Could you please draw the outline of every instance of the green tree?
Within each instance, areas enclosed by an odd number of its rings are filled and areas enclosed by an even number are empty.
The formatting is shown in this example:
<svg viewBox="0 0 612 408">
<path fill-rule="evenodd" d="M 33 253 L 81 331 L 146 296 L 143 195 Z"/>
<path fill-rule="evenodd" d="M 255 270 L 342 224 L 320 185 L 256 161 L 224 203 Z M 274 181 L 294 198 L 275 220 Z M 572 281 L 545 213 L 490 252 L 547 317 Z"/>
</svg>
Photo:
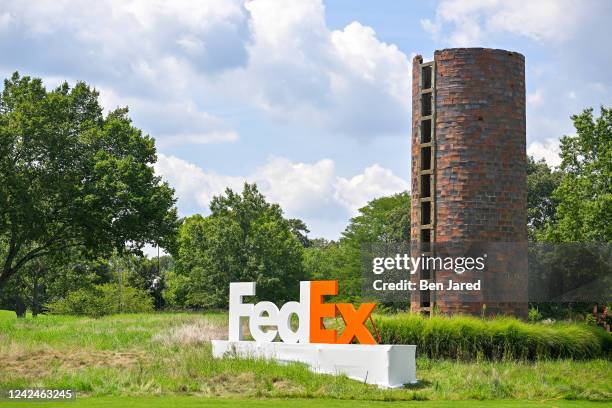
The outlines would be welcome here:
<svg viewBox="0 0 612 408">
<path fill-rule="evenodd" d="M 107 283 L 109 284 L 98 285 L 88 288 L 81 288 L 75 291 L 70 292 L 66 297 L 62 298 L 48 304 L 47 307 L 52 314 L 85 315 L 92 317 L 100 317 L 106 315 L 121 313 L 148 313 L 153 311 L 153 300 L 150 296 L 147 291 L 129 286 L 120 287 L 116 284 Z"/>
<path fill-rule="evenodd" d="M 15 310 L 18 317 L 24 317 L 28 305 L 34 318 L 42 311 L 42 307 L 47 299 L 47 279 L 49 274 L 56 271 L 48 271 L 51 267 L 50 262 L 42 258 L 36 258 L 24 267 L 23 272 L 15 277 L 11 290 L 15 301 Z M 18 305 L 23 304 L 23 306 Z"/>
<path fill-rule="evenodd" d="M 225 194 L 213 198 L 210 205 L 211 215 L 207 217 L 196 215 L 185 219 L 180 228 L 178 239 L 178 253 L 174 272 L 168 282 L 168 300 L 176 306 L 212 308 L 227 307 L 229 283 L 235 281 L 254 281 L 257 285 L 257 297 L 279 303 L 298 298 L 299 282 L 303 277 L 302 256 L 302 245 L 294 234 L 293 223 L 284 218 L 281 208 L 276 204 L 269 204 L 254 184 L 245 184 L 241 195 L 227 188 Z"/>
<path fill-rule="evenodd" d="M 298 219 L 288 219 L 292 231 L 298 240 L 305 248 L 310 246 L 311 243 L 307 235 L 310 231 L 302 220 Z"/>
<path fill-rule="evenodd" d="M 341 283 L 339 289 L 339 294 L 336 300 L 338 301 L 357 302 L 360 297 L 360 266 L 359 262 L 360 256 L 359 252 L 356 253 L 353 248 L 335 241 L 328 241 L 324 239 L 316 239 L 311 241 L 312 245 L 305 249 L 303 259 L 304 268 L 306 275 L 309 280 L 337 280 Z"/>
<path fill-rule="evenodd" d="M 73 89 L 66 83 L 48 92 L 39 80 L 15 73 L 5 83 L 0 99 L 0 242 L 4 243 L 0 258 L 0 289 L 32 260 L 75 248 L 92 257 L 112 254 L 113 250 L 139 252 L 144 244 L 152 243 L 171 248 L 178 224 L 172 189 L 154 174 L 152 166 L 156 160 L 154 140 L 131 125 L 127 109 L 118 109 L 104 116 L 98 100 L 98 93 L 80 81 Z"/>
<path fill-rule="evenodd" d="M 369 202 L 363 207 L 359 209 L 359 214 L 351 219 L 349 224 L 342 234 L 341 241 L 352 245 L 359 246 L 364 243 L 373 242 L 383 242 L 387 243 L 398 242 L 408 242 L 410 239 L 410 196 L 408 192 L 403 192 L 394 195 L 377 198 Z"/>
<path fill-rule="evenodd" d="M 160 256 L 159 260 L 155 257 L 150 259 L 145 256 L 140 256 L 129 253 L 123 254 L 116 254 L 109 259 L 109 266 L 111 274 L 111 278 L 108 282 L 115 282 L 124 286 L 128 286 L 148 292 L 154 301 L 154 305 L 156 309 L 160 309 L 164 307 L 163 291 L 165 287 L 165 276 L 172 267 L 173 263 L 173 258 L 169 255 Z"/>
<path fill-rule="evenodd" d="M 0 308 L 15 309 L 19 317 L 24 317 L 26 309 L 31 310 L 33 316 L 45 311 L 45 305 L 60 298 L 64 297 L 69 293 L 81 289 L 88 289 L 97 284 L 109 283 L 112 279 L 112 273 L 108 262 L 103 259 L 93 259 L 84 256 L 77 250 L 73 248 L 57 254 L 38 257 L 26 264 L 19 273 L 12 276 L 0 293 Z"/>
<path fill-rule="evenodd" d="M 410 195 L 406 192 L 378 198 L 371 201 L 365 206 L 359 209 L 359 214 L 351 219 L 339 242 L 329 241 L 319 239 L 311 241 L 312 245 L 304 251 L 304 266 L 307 276 L 311 279 L 337 279 L 342 282 L 338 299 L 351 302 L 359 301 L 361 294 L 361 272 L 362 246 L 371 243 L 408 243 L 410 239 Z"/>
<path fill-rule="evenodd" d="M 532 157 L 528 155 L 527 162 L 527 173 L 528 205 L 527 214 L 528 232 L 530 241 L 537 241 L 546 225 L 554 221 L 558 200 L 553 197 L 553 193 L 560 184 L 562 173 L 549 167 L 544 160 L 537 161 Z"/>
<path fill-rule="evenodd" d="M 576 136 L 564 136 L 561 140 L 561 161 L 560 169 L 563 173 L 563 177 L 553 196 L 558 202 L 555 222 L 549 224 L 546 234 L 547 240 L 559 242 L 612 242 L 612 109 L 601 107 L 600 117 L 594 118 L 592 109 L 586 109 L 581 114 L 572 116 L 576 132 Z"/>
<path fill-rule="evenodd" d="M 91 288 L 96 285 L 108 283 L 113 280 L 113 272 L 107 258 L 92 258 L 83 254 L 75 249 L 63 253 L 58 255 L 39 258 L 41 263 L 47 268 L 44 281 L 44 295 L 45 303 L 65 297 L 71 292 L 75 291 L 82 288 Z"/>
</svg>

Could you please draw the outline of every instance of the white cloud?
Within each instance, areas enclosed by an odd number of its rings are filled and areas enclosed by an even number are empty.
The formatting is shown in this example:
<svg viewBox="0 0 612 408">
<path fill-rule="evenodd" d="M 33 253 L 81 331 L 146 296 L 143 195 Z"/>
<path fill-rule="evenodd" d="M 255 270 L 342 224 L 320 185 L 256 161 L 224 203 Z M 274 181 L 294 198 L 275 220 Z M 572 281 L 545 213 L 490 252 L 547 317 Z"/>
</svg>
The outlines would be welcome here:
<svg viewBox="0 0 612 408">
<path fill-rule="evenodd" d="M 526 95 L 527 103 L 533 107 L 537 107 L 541 105 L 544 100 L 544 94 L 543 89 L 539 88 L 534 91 L 535 92 L 529 93 Z"/>
<path fill-rule="evenodd" d="M 435 20 L 425 19 L 421 21 L 422 27 L 436 38 L 446 42 L 453 46 L 480 46 L 484 42 L 490 41 L 492 36 L 506 33 L 525 37 L 540 42 L 562 42 L 570 38 L 580 26 L 582 19 L 588 15 L 592 1 L 578 2 L 567 0 L 542 0 L 538 1 L 526 0 L 505 1 L 501 0 L 443 0 L 437 6 Z"/>
<path fill-rule="evenodd" d="M 324 8 L 320 0 L 305 0 L 297 2 L 285 2 L 281 8 L 275 0 L 256 0 L 246 4 L 252 16 L 253 43 L 249 48 L 249 63 L 242 73 L 242 81 L 251 85 L 256 104 L 280 120 L 292 120 L 307 121 L 329 129 L 362 139 L 375 136 L 406 131 L 409 125 L 409 99 L 405 96 L 410 94 L 410 67 L 407 56 L 395 46 L 379 41 L 373 29 L 354 21 L 341 30 L 331 31 L 325 24 Z"/>
<path fill-rule="evenodd" d="M 129 105 L 135 124 L 158 139 L 162 144 L 191 143 L 214 143 L 237 140 L 238 135 L 231 124 L 207 111 L 202 86 L 221 72 L 239 68 L 247 63 L 247 46 L 250 42 L 249 15 L 242 2 L 235 0 L 208 0 L 204 2 L 181 0 L 170 2 L 158 0 L 103 0 L 96 2 L 42 0 L 34 7 L 24 7 L 20 1 L 4 0 L 2 4 L 1 18 L 0 25 L 5 21 L 10 22 L 4 28 L 9 31 L 0 36 L 0 54 L 11 56 L 10 61 L 4 59 L 0 66 L 12 71 L 17 68 L 25 73 L 51 78 L 59 77 L 84 80 L 100 89 L 103 103 L 107 109 Z"/>
<path fill-rule="evenodd" d="M 557 166 L 561 163 L 559 143 L 559 140 L 550 138 L 542 142 L 538 142 L 538 141 L 530 143 L 527 149 L 527 153 L 537 159 L 544 159 L 549 166 Z"/>
<path fill-rule="evenodd" d="M 11 24 L 11 14 L 7 12 L 2 12 L 4 13 L 0 13 L 0 30 L 5 29 L 3 28 L 8 28 L 9 24 Z"/>
<path fill-rule="evenodd" d="M 588 107 L 611 104 L 610 92 L 603 92 L 611 79 L 612 49 L 609 45 L 612 2 L 604 0 L 586 0 L 581 2 L 570 0 L 512 0 L 443 0 L 436 4 L 435 17 L 421 21 L 422 27 L 437 41 L 453 46 L 499 47 L 524 52 L 526 56 L 527 108 L 527 137 L 533 152 L 553 163 L 559 163 L 553 146 L 549 140 L 557 140 L 561 135 L 573 132 L 571 116 Z"/>
<path fill-rule="evenodd" d="M 162 104 L 141 100 L 136 103 L 128 103 L 129 106 L 135 106 L 132 110 L 132 116 L 142 124 L 144 129 L 153 132 L 162 147 L 169 145 L 184 144 L 200 144 L 226 142 L 232 142 L 238 140 L 238 133 L 230 128 L 228 124 L 220 118 L 201 110 L 191 101 L 173 101 Z"/>
<path fill-rule="evenodd" d="M 356 214 L 358 209 L 364 206 L 369 201 L 375 198 L 408 190 L 409 186 L 408 181 L 397 176 L 390 170 L 375 164 L 366 168 L 363 173 L 355 176 L 349 179 L 339 177 L 335 185 L 335 198 L 354 215 Z"/>
<path fill-rule="evenodd" d="M 160 175 L 177 191 L 179 209 L 182 215 L 198 212 L 207 212 L 209 203 L 213 196 L 223 193 L 227 186 L 240 192 L 244 182 L 255 182 L 269 201 L 279 203 L 288 217 L 298 217 L 304 220 L 311 229 L 313 236 L 324 236 L 328 238 L 336 238 L 345 226 L 348 218 L 356 214 L 358 209 L 374 198 L 407 190 L 409 186 L 408 182 L 394 175 L 392 171 L 375 164 L 365 169 L 363 173 L 347 179 L 336 174 L 334 162 L 327 158 L 314 163 L 296 163 L 284 158 L 271 158 L 251 174 L 242 176 L 228 176 L 203 170 L 198 166 L 176 157 L 160 154 L 155 167 L 156 173 Z"/>
<path fill-rule="evenodd" d="M 249 179 L 257 182 L 259 187 L 271 201 L 277 202 L 287 211 L 292 214 L 312 214 L 323 211 L 325 207 L 329 205 L 333 195 L 333 184 L 335 177 L 335 163 L 329 159 L 324 159 L 312 164 L 302 163 L 294 163 L 285 158 L 273 158 L 264 165 L 258 168 Z"/>
<path fill-rule="evenodd" d="M 603 93 L 608 94 L 608 85 L 607 87 L 604 83 L 598 82 L 589 82 L 585 85 L 591 90 L 600 93 L 605 94 Z"/>
<path fill-rule="evenodd" d="M 245 180 L 244 178 L 221 175 L 211 171 L 206 172 L 196 165 L 176 157 L 159 154 L 157 163 L 154 164 L 155 172 L 160 175 L 175 189 L 178 200 L 179 209 L 187 213 L 191 213 L 199 209 L 206 208 L 213 196 L 222 193 L 227 186 L 233 189 L 240 189 Z"/>
<path fill-rule="evenodd" d="M 157 104 L 162 112 L 176 104 L 189 104 L 204 115 L 208 106 L 216 106 L 219 102 L 262 109 L 277 120 L 304 123 L 363 139 L 386 134 L 398 134 L 409 129 L 410 70 L 407 57 L 394 46 L 381 42 L 372 29 L 355 22 L 338 31 L 329 30 L 325 21 L 325 8 L 320 0 L 304 0 L 280 3 L 274 0 L 219 0 L 195 1 L 105 0 L 86 4 L 77 0 L 41 1 L 34 7 L 24 7 L 20 1 L 3 1 L 0 26 L 9 31 L 0 38 L 0 54 L 11 55 L 10 61 L 0 62 L 0 70 L 6 64 L 43 76 L 61 76 L 81 79 L 110 90 L 123 99 L 129 98 L 134 111 L 147 102 Z M 228 134 L 228 125 L 218 129 L 200 129 L 197 125 L 182 133 L 216 135 L 210 140 L 219 140 L 218 134 Z M 143 117 L 142 127 L 157 118 L 148 106 L 149 116 Z M 150 132 L 155 136 L 160 131 L 151 125 Z M 183 141 L 203 139 L 184 137 Z"/>
<path fill-rule="evenodd" d="M 156 138 L 157 146 L 163 148 L 177 145 L 234 142 L 239 139 L 238 133 L 234 130 L 222 119 L 199 109 L 194 102 L 189 100 L 179 101 L 172 100 L 159 102 L 160 101 L 142 99 L 137 97 L 120 97 L 113 88 L 101 87 L 99 90 L 101 103 L 107 112 L 117 108 L 126 106 L 130 107 L 130 115 L 139 127 Z"/>
<path fill-rule="evenodd" d="M 340 68 L 329 70 L 331 89 L 334 101 L 334 109 L 328 112 L 328 121 L 333 128 L 353 135 L 374 136 L 378 133 L 390 133 L 408 131 L 409 127 L 410 108 L 408 96 L 411 92 L 411 69 L 407 56 L 394 45 L 387 44 L 378 40 L 373 29 L 353 21 L 342 30 L 332 31 L 331 38 L 335 54 L 340 58 Z"/>
</svg>

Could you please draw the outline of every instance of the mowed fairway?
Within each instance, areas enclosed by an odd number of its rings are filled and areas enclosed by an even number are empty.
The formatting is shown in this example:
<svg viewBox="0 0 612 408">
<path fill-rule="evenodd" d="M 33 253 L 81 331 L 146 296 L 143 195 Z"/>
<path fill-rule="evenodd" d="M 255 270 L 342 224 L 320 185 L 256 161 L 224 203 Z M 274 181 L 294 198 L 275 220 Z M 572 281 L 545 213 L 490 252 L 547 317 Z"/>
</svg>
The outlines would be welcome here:
<svg viewBox="0 0 612 408">
<path fill-rule="evenodd" d="M 483 406 L 499 407 L 510 406 L 556 407 L 577 406 L 605 406 L 612 398 L 612 362 L 607 360 L 524 362 L 473 362 L 435 361 L 419 357 L 417 372 L 420 383 L 405 389 L 383 390 L 340 376 L 316 375 L 300 364 L 280 365 L 260 360 L 212 359 L 209 339 L 225 337 L 227 316 L 221 313 L 197 314 L 178 313 L 119 315 L 98 319 L 64 316 L 42 316 L 18 320 L 13 313 L 0 311 L 0 389 L 29 388 L 36 387 L 77 390 L 77 402 L 47 403 L 43 406 L 98 407 L 131 406 L 154 407 L 265 406 L 322 407 L 399 406 L 384 401 L 411 401 L 421 407 L 449 406 L 470 407 L 485 399 Z M 3 402 L 7 406 L 26 406 L 21 402 Z"/>
<path fill-rule="evenodd" d="M 118 408 L 122 407 L 147 408 L 165 408 L 170 407 L 193 408 L 226 408 L 235 407 L 258 408 L 278 408 L 282 407 L 303 408 L 397 408 L 401 407 L 438 408 L 466 408 L 477 407 L 500 408 L 512 407 L 539 408 L 603 407 L 612 405 L 600 402 L 578 401 L 518 401 L 508 400 L 486 401 L 396 401 L 387 402 L 379 401 L 354 401 L 331 399 L 248 399 L 223 399 L 204 397 L 124 397 L 86 398 L 71 402 L 44 403 L 45 408 Z M 16 402 L 4 403 L 0 402 L 0 406 L 20 408 L 24 406 L 23 402 Z"/>
</svg>

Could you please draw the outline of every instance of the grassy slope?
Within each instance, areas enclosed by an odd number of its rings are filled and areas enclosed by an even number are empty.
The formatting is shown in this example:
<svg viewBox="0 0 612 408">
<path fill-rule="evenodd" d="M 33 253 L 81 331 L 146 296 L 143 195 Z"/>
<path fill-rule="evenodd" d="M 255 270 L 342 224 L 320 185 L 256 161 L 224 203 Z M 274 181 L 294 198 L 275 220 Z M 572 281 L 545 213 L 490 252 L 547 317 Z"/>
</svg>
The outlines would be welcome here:
<svg viewBox="0 0 612 408">
<path fill-rule="evenodd" d="M 121 315 L 98 319 L 52 316 L 41 316 L 36 319 L 17 320 L 12 312 L 0 312 L 0 388 L 46 387 L 76 389 L 80 396 L 194 395 L 210 397 L 293 398 L 329 398 L 375 400 L 518 399 L 540 400 L 577 399 L 612 400 L 612 362 L 603 360 L 581 361 L 552 361 L 532 363 L 493 362 L 466 363 L 418 359 L 417 374 L 422 383 L 410 389 L 383 390 L 341 377 L 314 374 L 299 364 L 283 366 L 258 360 L 212 359 L 207 337 L 216 338 L 223 332 L 226 316 L 222 314 L 173 314 Z M 190 401 L 197 405 L 201 399 L 194 399 Z"/>
</svg>

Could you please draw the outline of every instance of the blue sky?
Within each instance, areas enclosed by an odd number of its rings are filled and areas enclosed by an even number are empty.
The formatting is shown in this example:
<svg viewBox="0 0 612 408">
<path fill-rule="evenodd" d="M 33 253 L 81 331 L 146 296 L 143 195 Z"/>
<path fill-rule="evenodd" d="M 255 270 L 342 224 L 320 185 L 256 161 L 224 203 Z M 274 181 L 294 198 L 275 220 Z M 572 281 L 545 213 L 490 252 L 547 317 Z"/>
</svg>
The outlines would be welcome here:
<svg viewBox="0 0 612 408">
<path fill-rule="evenodd" d="M 43 78 L 49 88 L 61 82 L 83 80 L 99 89 L 106 110 L 128 105 L 135 124 L 157 139 L 159 155 L 156 171 L 176 189 L 180 214 L 207 213 L 208 200 L 229 186 L 238 190 L 244 181 L 256 182 L 271 201 L 279 202 L 289 216 L 302 218 L 311 229 L 311 237 L 337 238 L 357 209 L 373 198 L 408 189 L 410 173 L 410 61 L 416 53 L 430 59 L 435 49 L 466 46 L 503 48 L 523 53 L 526 57 L 528 152 L 554 165 L 558 163 L 556 146 L 560 135 L 573 133 L 569 116 L 587 106 L 612 105 L 612 27 L 612 2 L 604 0 L 564 1 L 444 0 L 440 1 L 258 0 L 149 1 L 143 0 L 86 2 L 63 0 L 31 3 L 0 0 L 0 73 L 4 78 L 14 71 Z"/>
</svg>

